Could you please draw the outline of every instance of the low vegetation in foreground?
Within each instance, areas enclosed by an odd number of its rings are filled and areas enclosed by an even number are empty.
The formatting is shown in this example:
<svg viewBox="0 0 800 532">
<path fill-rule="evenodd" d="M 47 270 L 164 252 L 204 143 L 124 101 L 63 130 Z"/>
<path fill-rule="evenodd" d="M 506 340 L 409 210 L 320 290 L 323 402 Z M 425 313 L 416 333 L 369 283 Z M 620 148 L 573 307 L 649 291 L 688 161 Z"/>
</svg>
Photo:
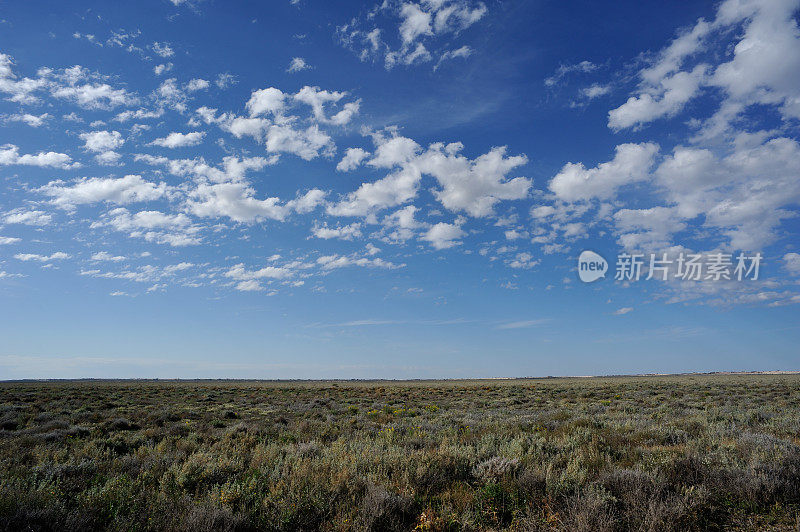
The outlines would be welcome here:
<svg viewBox="0 0 800 532">
<path fill-rule="evenodd" d="M 7 530 L 496 530 L 797 530 L 800 507 L 800 375 L 699 376 L 491 381 L 387 382 L 226 382 L 105 381 L 0 383 L 0 528 Z"/>
</svg>

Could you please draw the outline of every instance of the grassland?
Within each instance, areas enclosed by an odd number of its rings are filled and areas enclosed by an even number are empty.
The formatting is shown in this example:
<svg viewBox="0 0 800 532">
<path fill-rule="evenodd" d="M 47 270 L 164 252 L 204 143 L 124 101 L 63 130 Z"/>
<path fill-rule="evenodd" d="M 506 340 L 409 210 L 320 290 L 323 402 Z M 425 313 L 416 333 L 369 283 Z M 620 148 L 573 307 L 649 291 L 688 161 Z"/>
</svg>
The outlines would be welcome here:
<svg viewBox="0 0 800 532">
<path fill-rule="evenodd" d="M 359 382 L 126 381 L 0 382 L 0 528 L 7 530 L 526 530 L 797 530 L 800 507 L 800 375 L 698 376 L 487 381 Z"/>
</svg>

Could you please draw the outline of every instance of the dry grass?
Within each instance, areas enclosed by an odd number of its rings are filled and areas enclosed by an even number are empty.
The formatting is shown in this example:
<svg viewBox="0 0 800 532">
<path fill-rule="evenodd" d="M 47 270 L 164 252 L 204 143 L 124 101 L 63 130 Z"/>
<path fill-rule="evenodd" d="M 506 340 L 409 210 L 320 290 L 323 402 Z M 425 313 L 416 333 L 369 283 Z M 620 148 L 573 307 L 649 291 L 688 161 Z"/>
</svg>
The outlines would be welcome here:
<svg viewBox="0 0 800 532">
<path fill-rule="evenodd" d="M 587 530 L 797 530 L 800 496 L 800 376 L 791 375 L 669 377 L 495 381 L 351 382 L 156 382 L 134 381 L 0 383 L 0 528 L 10 530 Z"/>
</svg>

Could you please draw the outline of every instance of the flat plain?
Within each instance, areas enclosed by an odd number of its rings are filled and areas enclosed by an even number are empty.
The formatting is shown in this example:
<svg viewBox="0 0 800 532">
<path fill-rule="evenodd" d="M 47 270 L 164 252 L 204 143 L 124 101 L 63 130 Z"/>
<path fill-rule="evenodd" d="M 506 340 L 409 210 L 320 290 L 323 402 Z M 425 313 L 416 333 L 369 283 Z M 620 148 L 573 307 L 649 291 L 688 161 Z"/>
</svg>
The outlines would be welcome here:
<svg viewBox="0 0 800 532">
<path fill-rule="evenodd" d="M 800 511 L 800 375 L 712 375 L 447 381 L 36 381 L 0 382 L 0 530 L 593 530 L 797 530 Z"/>
</svg>

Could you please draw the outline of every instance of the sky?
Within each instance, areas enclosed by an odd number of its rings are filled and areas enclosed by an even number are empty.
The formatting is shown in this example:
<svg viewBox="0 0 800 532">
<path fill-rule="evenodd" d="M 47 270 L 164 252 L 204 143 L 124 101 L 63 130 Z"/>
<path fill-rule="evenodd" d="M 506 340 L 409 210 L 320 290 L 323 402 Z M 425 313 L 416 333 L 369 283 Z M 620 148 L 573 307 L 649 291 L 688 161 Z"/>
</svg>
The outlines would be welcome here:
<svg viewBox="0 0 800 532">
<path fill-rule="evenodd" d="M 800 29 L 800 0 L 726 0 L 722 2 L 483 0 L 290 1 L 152 0 L 125 3 L 32 1 L 0 3 L 0 378 L 463 378 L 800 369 Z M 604 264 L 603 275 L 585 283 L 578 264 L 584 250 Z M 627 257 L 644 262 L 641 279 L 619 274 Z M 687 278 L 683 263 L 691 257 L 702 273 Z"/>
</svg>

